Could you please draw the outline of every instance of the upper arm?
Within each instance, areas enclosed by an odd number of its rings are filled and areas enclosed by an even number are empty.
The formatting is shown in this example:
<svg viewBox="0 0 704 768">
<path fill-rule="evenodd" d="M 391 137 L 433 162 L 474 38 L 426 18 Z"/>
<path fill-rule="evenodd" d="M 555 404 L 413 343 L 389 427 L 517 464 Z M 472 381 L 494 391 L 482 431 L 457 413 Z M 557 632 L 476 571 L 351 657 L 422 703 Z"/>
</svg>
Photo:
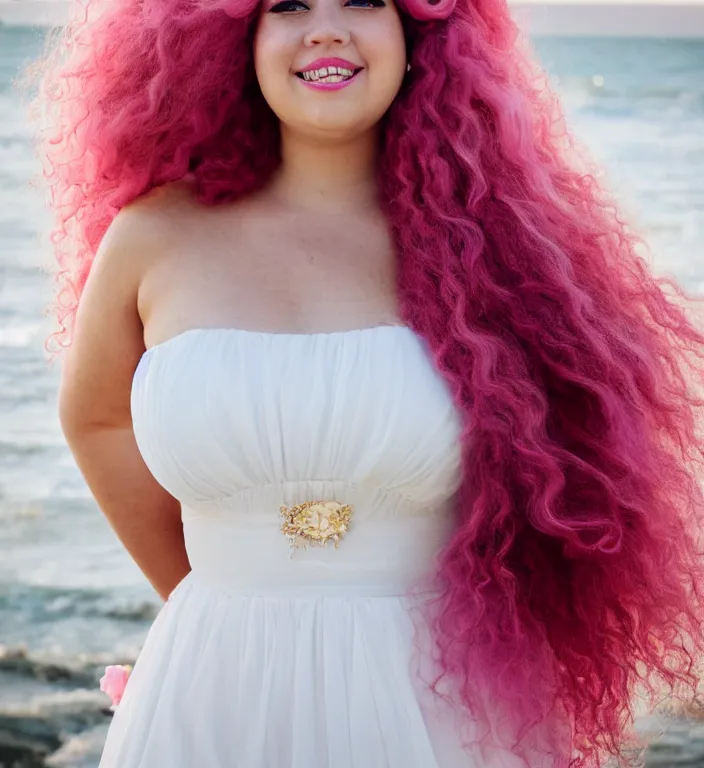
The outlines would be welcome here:
<svg viewBox="0 0 704 768">
<path fill-rule="evenodd" d="M 102 239 L 81 297 L 76 317 L 72 344 L 65 354 L 59 397 L 59 415 L 65 435 L 100 426 L 123 426 L 131 423 L 130 398 L 133 373 L 144 350 L 143 331 L 138 309 L 139 287 L 146 267 L 151 257 L 151 238 L 145 236 L 144 214 L 128 206 L 118 213 Z"/>
</svg>

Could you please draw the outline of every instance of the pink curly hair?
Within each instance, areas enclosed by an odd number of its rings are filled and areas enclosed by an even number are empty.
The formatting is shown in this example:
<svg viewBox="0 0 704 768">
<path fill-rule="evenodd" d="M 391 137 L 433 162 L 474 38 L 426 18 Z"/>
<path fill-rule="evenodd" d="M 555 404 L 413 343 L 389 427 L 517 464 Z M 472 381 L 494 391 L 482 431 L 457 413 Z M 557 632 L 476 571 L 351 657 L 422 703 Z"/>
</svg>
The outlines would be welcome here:
<svg viewBox="0 0 704 768">
<path fill-rule="evenodd" d="M 676 284 L 652 276 L 636 250 L 642 243 L 619 218 L 616 205 L 596 183 L 597 172 L 565 128 L 558 101 L 527 50 L 503 0 L 404 0 L 402 11 L 412 69 L 384 121 L 379 186 L 398 249 L 402 319 L 426 339 L 463 415 L 464 479 L 460 490 L 456 533 L 443 555 L 439 579 L 443 590 L 432 619 L 443 679 L 451 682 L 459 705 L 478 722 L 502 717 L 501 736 L 530 767 L 542 764 L 538 754 L 551 755 L 551 766 L 598 766 L 617 751 L 632 718 L 634 693 L 695 695 L 702 647 L 704 569 L 698 548 L 704 502 L 696 474 L 704 459 L 697 432 L 703 401 L 697 397 L 691 381 L 701 381 L 704 337 L 687 316 L 685 297 Z M 45 115 L 37 144 L 57 221 L 52 238 L 59 263 L 55 343 L 69 345 L 76 308 L 100 240 L 119 209 L 156 186 L 189 177 L 201 203 L 212 205 L 246 195 L 265 182 L 278 164 L 278 124 L 259 91 L 250 54 L 258 0 L 85 0 L 44 56 L 37 105 Z"/>
</svg>

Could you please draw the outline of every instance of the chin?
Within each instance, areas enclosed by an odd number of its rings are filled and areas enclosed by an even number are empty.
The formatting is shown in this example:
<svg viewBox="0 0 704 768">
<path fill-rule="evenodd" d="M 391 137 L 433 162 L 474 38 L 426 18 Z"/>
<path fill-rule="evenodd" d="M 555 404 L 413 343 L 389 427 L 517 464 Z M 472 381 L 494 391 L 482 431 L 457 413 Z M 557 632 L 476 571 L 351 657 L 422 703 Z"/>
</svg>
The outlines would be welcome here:
<svg viewBox="0 0 704 768">
<path fill-rule="evenodd" d="M 312 138 L 322 141 L 333 141 L 337 142 L 354 139 L 358 136 L 367 132 L 374 125 L 376 121 L 362 121 L 358 119 L 346 119 L 339 114 L 320 115 L 298 124 L 297 131 Z"/>
</svg>

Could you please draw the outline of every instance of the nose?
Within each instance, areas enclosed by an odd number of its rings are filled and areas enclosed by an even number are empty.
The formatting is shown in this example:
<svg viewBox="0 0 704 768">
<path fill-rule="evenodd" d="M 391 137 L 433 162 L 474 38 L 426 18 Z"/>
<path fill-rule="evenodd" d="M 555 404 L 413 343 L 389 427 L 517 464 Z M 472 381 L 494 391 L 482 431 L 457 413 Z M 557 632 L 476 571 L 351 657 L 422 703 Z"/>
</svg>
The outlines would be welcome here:
<svg viewBox="0 0 704 768">
<path fill-rule="evenodd" d="M 321 3 L 310 16 L 312 23 L 310 29 L 304 38 L 304 44 L 308 47 L 314 47 L 333 44 L 344 45 L 350 43 L 351 35 L 345 25 L 343 16 L 339 8 L 335 8 L 333 4 L 325 4 Z"/>
</svg>

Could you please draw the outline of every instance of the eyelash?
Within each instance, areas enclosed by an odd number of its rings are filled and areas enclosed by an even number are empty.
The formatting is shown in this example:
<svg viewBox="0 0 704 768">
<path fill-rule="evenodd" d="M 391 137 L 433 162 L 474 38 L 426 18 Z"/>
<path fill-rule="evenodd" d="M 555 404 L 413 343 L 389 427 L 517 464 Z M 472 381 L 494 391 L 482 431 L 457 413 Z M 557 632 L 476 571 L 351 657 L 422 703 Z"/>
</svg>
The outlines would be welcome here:
<svg viewBox="0 0 704 768">
<path fill-rule="evenodd" d="M 296 11 L 295 6 L 308 7 L 300 0 L 283 0 L 272 7 L 269 12 L 274 13 L 291 13 Z M 384 7 L 385 3 L 384 0 L 348 0 L 348 4 L 354 2 L 364 2 L 367 7 Z"/>
</svg>

